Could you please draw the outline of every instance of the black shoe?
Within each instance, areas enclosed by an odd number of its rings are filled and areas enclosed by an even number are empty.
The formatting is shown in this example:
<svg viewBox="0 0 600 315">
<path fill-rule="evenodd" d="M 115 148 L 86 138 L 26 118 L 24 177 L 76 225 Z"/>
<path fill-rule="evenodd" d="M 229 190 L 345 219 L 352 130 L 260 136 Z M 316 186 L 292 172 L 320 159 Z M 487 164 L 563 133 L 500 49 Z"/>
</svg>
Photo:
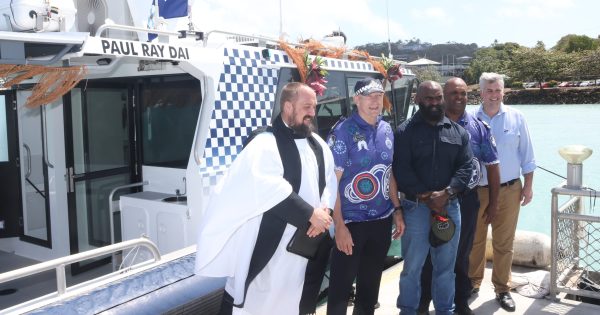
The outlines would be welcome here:
<svg viewBox="0 0 600 315">
<path fill-rule="evenodd" d="M 500 293 L 496 294 L 496 299 L 499 303 L 501 307 L 505 310 L 509 312 L 514 312 L 516 308 L 515 303 L 511 296 L 509 292 L 502 292 L 504 293 Z"/>
<path fill-rule="evenodd" d="M 455 312 L 455 314 L 462 315 L 474 315 L 473 311 L 470 308 L 467 304 L 463 304 L 465 305 L 456 305 Z"/>
<path fill-rule="evenodd" d="M 428 315 L 429 313 L 429 304 L 431 303 L 427 303 L 427 305 L 419 305 L 417 312 L 417 315 Z"/>
</svg>

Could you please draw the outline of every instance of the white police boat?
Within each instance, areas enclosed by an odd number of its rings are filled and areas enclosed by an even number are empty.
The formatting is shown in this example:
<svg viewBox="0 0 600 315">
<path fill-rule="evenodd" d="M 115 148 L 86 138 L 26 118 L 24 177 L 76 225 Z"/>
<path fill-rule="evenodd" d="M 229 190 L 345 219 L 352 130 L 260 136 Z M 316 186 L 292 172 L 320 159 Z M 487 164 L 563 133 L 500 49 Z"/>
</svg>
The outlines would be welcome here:
<svg viewBox="0 0 600 315">
<path fill-rule="evenodd" d="M 219 279 L 198 279 L 193 275 L 196 229 L 211 190 L 241 149 L 243 141 L 253 129 L 266 125 L 279 112 L 275 104 L 282 85 L 299 78 L 298 67 L 274 39 L 215 30 L 196 30 L 192 27 L 178 32 L 147 28 L 140 18 L 151 12 L 151 1 L 87 0 L 0 0 L 0 133 L 0 174 L 3 184 L 0 193 L 0 313 L 78 314 L 93 313 L 165 313 L 175 311 L 209 314 L 218 309 L 220 292 L 224 282 Z M 315 126 L 323 137 L 340 116 L 348 115 L 353 108 L 351 90 L 356 81 L 365 76 L 382 77 L 372 61 L 356 56 L 352 59 L 322 57 L 322 68 L 328 71 L 327 88 L 319 98 Z M 406 118 L 414 77 L 410 71 L 401 68 L 403 76 L 387 87 L 392 108 L 385 117 L 395 125 Z M 156 39 L 148 41 L 148 34 L 156 34 Z M 289 44 L 302 50 L 303 45 Z"/>
</svg>

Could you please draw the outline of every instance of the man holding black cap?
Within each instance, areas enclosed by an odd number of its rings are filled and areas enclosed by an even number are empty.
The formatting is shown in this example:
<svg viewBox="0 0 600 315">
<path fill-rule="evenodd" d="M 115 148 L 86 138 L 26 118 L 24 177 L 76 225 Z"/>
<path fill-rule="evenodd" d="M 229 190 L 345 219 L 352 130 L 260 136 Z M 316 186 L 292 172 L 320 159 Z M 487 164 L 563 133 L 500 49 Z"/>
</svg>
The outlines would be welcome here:
<svg viewBox="0 0 600 315">
<path fill-rule="evenodd" d="M 379 291 L 379 286 L 385 258 L 391 242 L 390 235 L 393 223 L 396 227 L 393 237 L 398 238 L 403 234 L 404 226 L 395 181 L 391 171 L 394 137 L 392 127 L 381 118 L 383 104 L 384 90 L 380 81 L 372 78 L 366 78 L 356 82 L 354 100 L 357 109 L 346 119 L 341 119 L 334 127 L 327 141 L 333 153 L 335 164 L 335 172 L 339 183 L 338 194 L 334 209 L 335 238 L 336 246 L 333 250 L 331 266 L 327 314 L 331 315 L 346 314 L 349 296 L 355 277 L 357 281 L 354 314 L 373 314 Z"/>
<path fill-rule="evenodd" d="M 495 215 L 498 205 L 498 194 L 500 185 L 499 164 L 495 142 L 490 130 L 489 126 L 466 111 L 468 87 L 462 79 L 454 77 L 447 80 L 443 90 L 446 116 L 459 124 L 469 132 L 473 157 L 473 174 L 466 190 L 457 196 L 460 206 L 461 222 L 460 237 L 455 267 L 456 278 L 455 283 L 455 294 L 456 314 L 461 315 L 469 315 L 474 314 L 467 303 L 472 291 L 471 281 L 468 275 L 469 267 L 469 256 L 472 246 L 480 203 L 479 202 L 477 189 L 483 169 L 487 170 L 490 187 L 487 197 L 491 200 L 482 214 L 486 222 L 491 222 Z M 429 255 L 423 269 L 421 279 L 421 298 L 418 314 L 428 314 L 429 305 L 431 300 L 431 283 L 432 267 Z"/>
<path fill-rule="evenodd" d="M 415 314 L 418 308 L 421 291 L 420 286 L 421 271 L 427 256 L 430 252 L 433 268 L 432 293 L 436 314 L 452 314 L 454 310 L 455 277 L 454 268 L 459 237 L 461 222 L 458 202 L 455 196 L 466 188 L 472 173 L 472 155 L 469 143 L 469 133 L 456 123 L 444 116 L 444 109 L 442 89 L 438 82 L 426 81 L 419 85 L 415 99 L 420 110 L 412 117 L 399 126 L 395 134 L 393 172 L 399 189 L 405 196 L 402 202 L 402 209 L 406 227 L 401 243 L 404 266 L 400 278 L 400 293 L 397 300 L 397 307 L 401 309 L 401 314 Z"/>
</svg>

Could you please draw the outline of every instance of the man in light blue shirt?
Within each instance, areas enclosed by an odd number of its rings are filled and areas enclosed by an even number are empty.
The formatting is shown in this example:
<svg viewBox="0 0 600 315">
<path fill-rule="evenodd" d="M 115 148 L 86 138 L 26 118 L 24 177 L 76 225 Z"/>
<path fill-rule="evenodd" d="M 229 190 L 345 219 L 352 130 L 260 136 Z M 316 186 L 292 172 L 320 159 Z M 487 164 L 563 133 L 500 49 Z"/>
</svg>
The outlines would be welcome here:
<svg viewBox="0 0 600 315">
<path fill-rule="evenodd" d="M 500 186 L 498 209 L 491 223 L 492 227 L 493 261 L 492 282 L 495 288 L 496 298 L 502 308 L 508 311 L 515 311 L 515 304 L 509 292 L 509 286 L 513 253 L 513 242 L 517 224 L 520 206 L 525 206 L 531 201 L 533 196 L 532 187 L 534 171 L 536 167 L 533 149 L 526 121 L 521 112 L 502 103 L 504 94 L 504 81 L 501 75 L 494 73 L 483 73 L 480 78 L 480 85 L 482 104 L 474 114 L 478 118 L 490 125 L 492 134 L 495 139 L 500 163 Z M 484 211 L 488 204 L 487 175 L 484 168 L 479 190 L 480 207 L 473 246 L 470 256 L 469 276 L 472 282 L 474 292 L 478 291 L 483 278 L 485 263 L 485 252 L 487 231 L 488 225 L 485 221 Z M 524 178 L 523 185 L 520 178 L 522 174 Z"/>
</svg>

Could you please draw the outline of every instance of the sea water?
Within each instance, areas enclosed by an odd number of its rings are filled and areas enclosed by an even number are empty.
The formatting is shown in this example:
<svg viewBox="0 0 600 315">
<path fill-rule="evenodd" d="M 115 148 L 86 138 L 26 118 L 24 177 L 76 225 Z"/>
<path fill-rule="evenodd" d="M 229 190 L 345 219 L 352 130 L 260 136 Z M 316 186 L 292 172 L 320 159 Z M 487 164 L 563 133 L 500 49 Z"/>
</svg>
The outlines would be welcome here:
<svg viewBox="0 0 600 315">
<path fill-rule="evenodd" d="M 580 144 L 591 148 L 594 152 L 588 159 L 583 162 L 583 185 L 600 191 L 600 104 L 572 105 L 512 105 L 523 113 L 527 121 L 534 148 L 536 163 L 540 168 L 535 169 L 533 185 L 533 201 L 526 206 L 521 207 L 517 229 L 521 230 L 539 232 L 550 236 L 551 230 L 551 189 L 561 184 L 565 180 L 542 169 L 543 168 L 566 177 L 567 169 L 567 163 L 558 153 L 559 148 L 567 145 Z M 600 216 L 600 199 L 596 203 L 586 200 L 587 213 Z M 390 255 L 400 255 L 400 241 L 394 241 L 390 250 Z M 476 110 L 479 106 L 469 105 L 466 109 L 470 111 Z"/>
</svg>

